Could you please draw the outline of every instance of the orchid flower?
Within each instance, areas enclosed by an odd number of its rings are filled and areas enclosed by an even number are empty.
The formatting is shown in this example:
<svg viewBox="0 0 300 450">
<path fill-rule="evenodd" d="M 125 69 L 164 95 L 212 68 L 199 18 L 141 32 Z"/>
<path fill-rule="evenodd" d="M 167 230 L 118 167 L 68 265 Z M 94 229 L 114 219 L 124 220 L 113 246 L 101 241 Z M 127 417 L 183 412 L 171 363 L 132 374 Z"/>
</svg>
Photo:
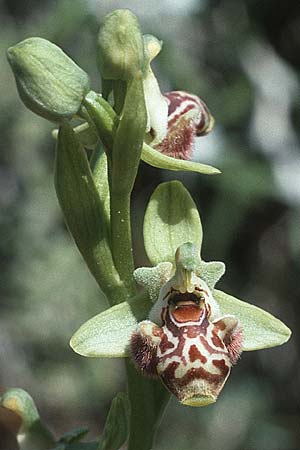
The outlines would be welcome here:
<svg viewBox="0 0 300 450">
<path fill-rule="evenodd" d="M 81 355 L 92 357 L 118 357 L 131 356 L 136 366 L 144 375 L 160 379 L 165 386 L 182 403 L 192 406 L 204 406 L 216 401 L 223 388 L 232 368 L 238 361 L 242 352 L 272 347 L 285 343 L 291 335 L 289 328 L 269 313 L 251 304 L 240 300 L 215 288 L 216 284 L 225 272 L 225 265 L 221 262 L 206 262 L 201 258 L 202 228 L 198 211 L 190 195 L 179 181 L 174 181 L 160 184 L 150 199 L 144 222 L 144 236 L 147 255 L 154 267 L 146 267 L 135 269 L 134 275 L 136 282 L 146 290 L 128 302 L 121 303 L 99 314 L 81 326 L 72 338 L 70 343 L 72 348 Z"/>
<path fill-rule="evenodd" d="M 149 35 L 144 35 L 144 45 L 147 63 L 146 75 L 144 81 L 144 85 L 145 99 L 148 119 L 146 131 L 149 133 L 150 139 L 148 143 L 157 150 L 165 155 L 175 158 L 187 160 L 191 160 L 195 136 L 203 136 L 209 133 L 212 129 L 214 124 L 214 120 L 205 103 L 198 96 L 182 91 L 173 91 L 162 94 L 150 64 L 159 53 L 162 47 L 162 43 L 156 37 Z"/>
</svg>

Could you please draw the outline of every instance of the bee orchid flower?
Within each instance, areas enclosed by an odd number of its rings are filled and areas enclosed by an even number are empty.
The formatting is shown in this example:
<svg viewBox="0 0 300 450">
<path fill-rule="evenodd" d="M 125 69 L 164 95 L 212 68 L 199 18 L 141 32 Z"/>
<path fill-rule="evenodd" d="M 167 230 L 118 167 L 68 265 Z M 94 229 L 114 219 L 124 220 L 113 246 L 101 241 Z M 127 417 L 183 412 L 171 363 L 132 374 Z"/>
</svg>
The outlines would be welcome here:
<svg viewBox="0 0 300 450">
<path fill-rule="evenodd" d="M 153 267 L 141 267 L 134 271 L 134 279 L 145 291 L 129 301 L 115 306 L 99 314 L 81 326 L 71 339 L 71 346 L 79 354 L 91 357 L 131 356 L 136 368 L 146 376 L 156 378 L 182 403 L 191 406 L 204 406 L 216 401 L 223 388 L 232 368 L 237 362 L 243 352 L 273 347 L 287 342 L 291 334 L 289 328 L 278 319 L 262 309 L 234 297 L 215 288 L 216 284 L 225 272 L 224 262 L 206 262 L 201 258 L 202 232 L 200 217 L 191 196 L 180 182 L 174 181 L 160 184 L 152 195 L 145 215 L 144 226 L 145 249 Z M 188 243 L 187 236 L 192 240 Z"/>
<path fill-rule="evenodd" d="M 191 160 L 195 137 L 203 136 L 209 133 L 212 129 L 214 124 L 214 120 L 203 100 L 195 95 L 182 91 L 173 91 L 162 94 L 157 81 L 151 67 L 151 63 L 161 50 L 162 44 L 158 39 L 150 35 L 144 35 L 144 46 L 147 59 L 147 66 L 144 84 L 145 99 L 148 118 L 147 128 L 149 144 L 164 155 L 185 160 Z"/>
</svg>

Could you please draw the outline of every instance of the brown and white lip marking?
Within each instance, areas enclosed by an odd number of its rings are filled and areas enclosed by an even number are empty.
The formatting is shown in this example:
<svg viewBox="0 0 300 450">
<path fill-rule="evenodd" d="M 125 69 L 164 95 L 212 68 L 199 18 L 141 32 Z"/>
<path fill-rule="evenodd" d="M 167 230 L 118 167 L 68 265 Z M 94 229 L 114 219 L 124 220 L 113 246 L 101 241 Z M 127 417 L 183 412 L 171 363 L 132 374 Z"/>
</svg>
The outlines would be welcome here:
<svg viewBox="0 0 300 450">
<path fill-rule="evenodd" d="M 182 91 L 172 91 L 164 94 L 165 99 L 167 100 L 168 110 L 167 133 L 163 140 L 154 146 L 157 150 L 164 154 L 175 158 L 187 160 L 191 158 L 193 150 L 195 136 L 203 136 L 209 133 L 213 129 L 214 120 L 205 103 L 198 96 Z"/>
<path fill-rule="evenodd" d="M 210 294 L 207 290 L 199 288 L 191 292 L 181 292 L 175 289 L 168 289 L 164 296 L 160 315 L 162 325 L 158 326 L 150 321 L 141 322 L 131 341 L 131 353 L 138 368 L 150 376 L 158 376 L 169 390 L 183 403 L 195 406 L 202 406 L 212 403 L 216 400 L 228 377 L 232 366 L 241 353 L 242 332 L 236 319 L 232 316 L 221 317 L 217 320 L 211 320 L 211 307 L 209 303 Z"/>
</svg>

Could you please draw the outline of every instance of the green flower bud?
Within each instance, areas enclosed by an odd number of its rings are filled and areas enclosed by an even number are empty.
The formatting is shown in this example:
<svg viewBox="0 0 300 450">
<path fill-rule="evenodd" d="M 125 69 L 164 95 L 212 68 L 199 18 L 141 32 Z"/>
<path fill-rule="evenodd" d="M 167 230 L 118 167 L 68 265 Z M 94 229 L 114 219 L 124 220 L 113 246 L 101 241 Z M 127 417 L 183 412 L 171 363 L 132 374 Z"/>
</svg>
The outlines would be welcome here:
<svg viewBox="0 0 300 450">
<path fill-rule="evenodd" d="M 69 119 L 77 113 L 84 97 L 89 90 L 89 77 L 83 70 L 58 47 L 45 39 L 33 37 L 25 40 L 8 49 L 7 56 L 15 77 L 19 94 L 25 105 L 31 110 L 37 114 L 49 120 L 59 122 L 65 119 Z"/>
<path fill-rule="evenodd" d="M 143 70 L 144 62 L 144 46 L 143 39 L 137 19 L 129 10 L 121 9 L 113 12 L 105 17 L 104 23 L 99 33 L 98 40 L 98 46 L 99 68 L 101 74 L 104 79 L 119 80 L 128 81 L 135 75 L 137 71 Z"/>
</svg>

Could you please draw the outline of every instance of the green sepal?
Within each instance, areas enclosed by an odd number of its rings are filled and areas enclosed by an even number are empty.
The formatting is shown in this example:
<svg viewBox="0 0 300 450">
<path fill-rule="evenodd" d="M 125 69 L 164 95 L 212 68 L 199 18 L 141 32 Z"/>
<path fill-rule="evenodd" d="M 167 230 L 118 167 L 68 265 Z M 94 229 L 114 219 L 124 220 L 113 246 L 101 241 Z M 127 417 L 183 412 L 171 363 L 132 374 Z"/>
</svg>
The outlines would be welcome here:
<svg viewBox="0 0 300 450">
<path fill-rule="evenodd" d="M 204 164 L 191 161 L 178 159 L 167 156 L 154 149 L 150 146 L 144 143 L 141 158 L 143 161 L 154 167 L 159 168 L 176 171 L 190 171 L 204 174 L 209 175 L 214 175 L 222 173 L 220 170 L 212 166 Z"/>
<path fill-rule="evenodd" d="M 123 291 L 123 286 L 114 265 L 109 244 L 109 236 L 106 223 L 103 203 L 98 194 L 86 154 L 70 125 L 66 124 L 60 127 L 57 144 L 55 171 L 55 185 L 58 199 L 64 215 L 67 226 L 88 266 L 100 287 L 107 296 L 110 303 L 117 303 L 122 301 Z"/>
<path fill-rule="evenodd" d="M 54 44 L 44 39 L 36 37 L 25 39 L 25 40 L 12 47 L 7 50 L 7 56 L 15 77 L 18 90 L 21 98 L 26 106 L 35 113 L 49 120 L 60 122 L 73 117 L 79 110 L 83 99 L 89 89 L 89 77 L 81 68 L 58 47 Z"/>
<path fill-rule="evenodd" d="M 154 267 L 145 267 L 137 268 L 134 272 L 134 278 L 137 283 L 142 286 L 146 289 L 149 295 L 150 299 L 153 303 L 157 301 L 161 287 L 170 279 L 173 269 L 173 265 L 169 262 L 163 262 Z"/>
<path fill-rule="evenodd" d="M 119 450 L 128 438 L 129 430 L 129 414 L 130 406 L 127 394 L 120 392 L 112 401 L 111 405 L 106 421 L 102 435 L 102 442 L 100 446 L 99 445 L 99 450 Z"/>
<path fill-rule="evenodd" d="M 51 433 L 41 421 L 37 408 L 31 396 L 25 391 L 19 388 L 11 388 L 4 392 L 0 398 L 0 406 L 5 408 L 17 414 L 21 420 L 21 426 L 18 432 L 18 435 L 22 435 L 22 440 L 20 440 L 20 450 L 46 450 L 55 444 L 54 436 Z"/>
<path fill-rule="evenodd" d="M 124 302 L 118 305 L 114 306 L 95 316 L 82 325 L 73 336 L 70 341 L 71 348 L 77 353 L 83 356 L 90 357 L 124 357 L 128 356 L 128 345 L 132 334 L 136 329 L 138 322 L 145 319 L 151 306 L 148 296 L 144 294 L 133 299 L 129 302 Z"/>
<path fill-rule="evenodd" d="M 146 252 L 151 263 L 155 265 L 163 261 L 167 261 L 174 263 L 176 249 L 188 241 L 194 242 L 201 251 L 202 237 L 202 226 L 197 208 L 191 196 L 181 182 L 177 181 L 171 181 L 159 185 L 150 198 L 145 215 L 143 232 Z"/>
<path fill-rule="evenodd" d="M 243 350 L 246 351 L 257 350 L 277 346 L 282 344 L 288 341 L 291 335 L 291 330 L 282 322 L 274 316 L 258 307 L 240 300 L 219 290 L 214 290 L 213 295 L 219 306 L 222 315 L 234 315 L 240 322 L 243 329 L 244 336 L 243 341 Z"/>
<path fill-rule="evenodd" d="M 99 71 L 104 79 L 129 81 L 137 72 L 143 70 L 144 64 L 144 49 L 143 40 L 138 21 L 135 15 L 130 11 L 126 9 L 120 9 L 114 11 L 105 17 L 103 25 L 100 30 L 98 37 L 98 51 Z"/>
</svg>

